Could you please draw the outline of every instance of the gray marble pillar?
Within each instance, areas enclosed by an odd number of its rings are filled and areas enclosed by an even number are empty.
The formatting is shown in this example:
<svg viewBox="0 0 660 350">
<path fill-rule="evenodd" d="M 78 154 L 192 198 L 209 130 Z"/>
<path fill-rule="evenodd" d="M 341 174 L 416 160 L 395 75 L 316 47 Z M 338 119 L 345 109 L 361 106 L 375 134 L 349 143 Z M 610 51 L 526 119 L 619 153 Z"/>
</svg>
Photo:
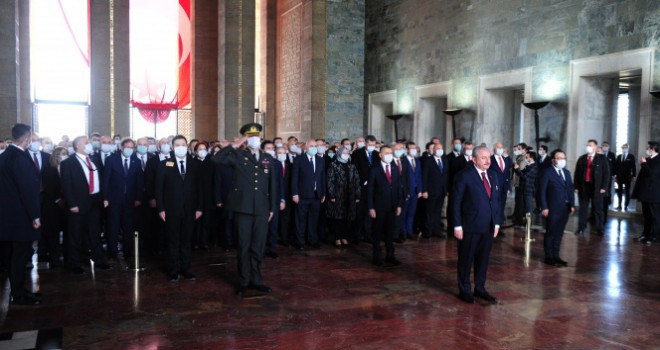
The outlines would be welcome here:
<svg viewBox="0 0 660 350">
<path fill-rule="evenodd" d="M 19 121 L 20 110 L 19 101 L 20 82 L 19 77 L 20 68 L 19 49 L 19 23 L 18 10 L 19 6 L 17 0 L 0 0 L 0 47 L 4 48 L 0 52 L 0 138 L 6 138 L 11 136 L 11 127 Z"/>
</svg>

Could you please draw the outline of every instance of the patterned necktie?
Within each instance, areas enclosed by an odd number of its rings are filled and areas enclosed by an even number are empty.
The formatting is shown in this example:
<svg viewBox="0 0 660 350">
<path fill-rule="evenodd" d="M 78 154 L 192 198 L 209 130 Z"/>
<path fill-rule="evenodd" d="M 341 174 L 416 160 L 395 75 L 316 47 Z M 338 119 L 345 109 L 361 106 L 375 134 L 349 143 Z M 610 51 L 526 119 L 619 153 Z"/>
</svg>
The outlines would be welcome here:
<svg viewBox="0 0 660 350">
<path fill-rule="evenodd" d="M 492 192 L 490 184 L 487 179 L 486 176 L 486 172 L 482 172 L 481 174 L 484 187 L 487 193 L 489 198 L 491 198 Z"/>
<path fill-rule="evenodd" d="M 93 166 L 89 157 L 86 157 L 86 162 L 88 167 L 89 173 L 89 178 L 88 182 L 89 188 L 89 194 L 93 194 L 94 192 L 95 185 L 94 178 Z"/>
</svg>

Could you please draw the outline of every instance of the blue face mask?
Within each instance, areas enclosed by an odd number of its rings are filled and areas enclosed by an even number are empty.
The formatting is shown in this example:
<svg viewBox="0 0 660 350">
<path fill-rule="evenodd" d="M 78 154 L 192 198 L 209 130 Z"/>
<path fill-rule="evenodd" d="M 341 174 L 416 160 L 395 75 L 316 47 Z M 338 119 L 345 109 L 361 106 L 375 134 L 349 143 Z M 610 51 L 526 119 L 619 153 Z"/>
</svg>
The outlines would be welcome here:
<svg viewBox="0 0 660 350">
<path fill-rule="evenodd" d="M 123 155 L 128 158 L 130 158 L 132 155 L 134 151 L 132 148 L 124 148 L 122 151 Z"/>
<path fill-rule="evenodd" d="M 462 148 L 462 145 L 460 144 L 456 144 L 455 146 L 454 144 L 454 149 L 456 152 L 460 152 Z"/>
<path fill-rule="evenodd" d="M 137 148 L 137 152 L 141 154 L 146 154 L 148 150 L 148 147 L 144 145 L 138 145 Z"/>
<path fill-rule="evenodd" d="M 328 157 L 332 159 L 334 159 L 335 155 L 335 153 L 328 153 Z"/>
<path fill-rule="evenodd" d="M 312 147 L 308 149 L 307 152 L 309 155 L 314 156 L 318 153 L 318 149 L 316 147 Z"/>
</svg>

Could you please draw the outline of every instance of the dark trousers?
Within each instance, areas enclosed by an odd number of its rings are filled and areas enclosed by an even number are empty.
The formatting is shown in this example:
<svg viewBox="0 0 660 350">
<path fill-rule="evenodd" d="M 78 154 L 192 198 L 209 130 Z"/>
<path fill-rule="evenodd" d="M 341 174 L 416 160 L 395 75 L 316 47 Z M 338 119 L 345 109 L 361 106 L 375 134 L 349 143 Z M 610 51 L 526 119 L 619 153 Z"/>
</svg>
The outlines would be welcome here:
<svg viewBox="0 0 660 350">
<path fill-rule="evenodd" d="M 328 238 L 328 228 L 326 214 L 325 215 L 326 207 L 326 202 L 322 203 L 320 207 L 319 212 L 317 223 L 317 230 L 318 240 L 322 242 L 326 242 Z"/>
<path fill-rule="evenodd" d="M 331 232 L 335 240 L 340 240 L 344 239 L 346 240 L 350 238 L 349 225 L 349 221 L 346 219 L 328 219 L 331 228 Z"/>
<path fill-rule="evenodd" d="M 451 233 L 455 227 L 452 216 L 453 209 L 452 200 L 452 195 L 450 191 L 447 196 L 448 197 L 446 213 L 447 212 L 446 218 L 447 216 L 447 231 Z M 423 209 L 422 208 L 421 203 L 425 203 L 423 204 L 425 205 L 426 200 L 423 199 L 419 201 L 418 208 L 417 207 L 418 212 Z M 425 215 L 422 216 L 425 218 Z"/>
<path fill-rule="evenodd" d="M 280 229 L 279 224 L 280 226 L 280 215 L 281 211 L 278 209 L 273 212 L 273 216 L 270 221 L 268 225 L 269 226 L 266 247 L 267 251 L 271 253 L 277 253 L 277 245 Z"/>
<path fill-rule="evenodd" d="M 202 217 L 196 221 L 193 233 L 192 244 L 197 247 L 204 248 L 208 248 L 210 241 L 212 238 L 212 232 L 216 232 L 217 226 L 217 217 L 213 208 L 209 208 L 211 209 L 204 210 Z"/>
<path fill-rule="evenodd" d="M 654 240 L 660 239 L 660 203 L 648 203 L 651 218 L 652 224 L 652 233 L 650 236 L 651 239 L 656 239 Z"/>
<path fill-rule="evenodd" d="M 643 223 L 644 223 L 642 236 L 646 236 L 647 238 L 652 236 L 653 228 L 653 218 L 651 213 L 650 204 L 651 203 L 646 202 L 642 202 Z"/>
<path fill-rule="evenodd" d="M 142 239 L 145 243 L 145 247 L 149 252 L 158 253 L 166 250 L 167 240 L 165 224 L 159 216 L 156 208 L 152 208 L 147 203 L 143 204 L 144 209 L 143 213 L 144 217 L 139 217 L 138 220 L 143 222 L 143 231 L 140 232 Z"/>
<path fill-rule="evenodd" d="M 221 233 L 221 243 L 225 249 L 230 249 L 234 247 L 235 241 L 234 230 L 233 217 L 233 213 L 224 206 L 220 209 L 220 216 L 219 229 Z"/>
<path fill-rule="evenodd" d="M 508 192 L 510 191 L 502 191 L 500 199 L 501 217 L 501 222 L 504 223 L 506 222 L 506 204 L 508 197 Z M 447 215 L 448 217 L 451 215 Z"/>
<path fill-rule="evenodd" d="M 72 268 L 78 268 L 82 266 L 81 252 L 85 243 L 87 244 L 91 252 L 91 258 L 96 263 L 105 263 L 105 259 L 102 253 L 101 244 L 101 204 L 99 195 L 93 195 L 92 204 L 87 212 L 74 214 L 69 211 L 68 218 L 68 237 L 66 241 L 67 247 L 67 265 Z"/>
<path fill-rule="evenodd" d="M 463 239 L 458 242 L 458 263 L 457 274 L 459 291 L 463 294 L 472 294 L 470 279 L 470 273 L 474 263 L 474 277 L 475 291 L 484 292 L 489 258 L 493 241 L 493 232 L 481 233 L 464 232 Z"/>
<path fill-rule="evenodd" d="M 190 269 L 191 255 L 191 238 L 195 223 L 195 219 L 194 214 L 182 216 L 183 217 L 171 216 L 167 216 L 166 212 L 166 219 L 165 223 L 170 263 L 170 271 L 172 274 L 181 272 L 185 272 Z"/>
<path fill-rule="evenodd" d="M 299 202 L 296 209 L 296 220 L 297 238 L 299 246 L 304 246 L 306 236 L 310 245 L 318 244 L 318 238 L 317 231 L 318 220 L 321 204 L 320 199 L 308 199 L 300 198 Z"/>
<path fill-rule="evenodd" d="M 515 193 L 514 214 L 514 221 L 524 221 L 525 217 L 524 189 L 520 186 L 515 188 Z M 504 208 L 501 209 L 504 211 Z"/>
<path fill-rule="evenodd" d="M 234 212 L 233 215 L 234 228 L 237 235 L 237 263 L 239 279 L 239 283 L 241 287 L 246 287 L 250 285 L 263 285 L 263 279 L 261 271 L 261 266 L 263 259 L 264 250 L 268 233 L 268 215 L 254 215 Z"/>
<path fill-rule="evenodd" d="M 126 201 L 122 203 L 110 203 L 107 209 L 107 214 L 108 218 L 107 225 L 107 249 L 109 256 L 116 257 L 118 253 L 118 240 L 120 229 L 123 233 L 122 238 L 122 250 L 125 257 L 130 257 L 134 249 L 133 245 L 135 208 L 134 201 Z"/>
<path fill-rule="evenodd" d="M 374 260 L 382 260 L 382 252 L 380 246 L 381 241 L 385 241 L 386 255 L 386 259 L 394 259 L 394 248 L 393 241 L 395 234 L 396 228 L 395 224 L 396 220 L 396 209 L 392 210 L 379 212 L 375 213 L 377 218 L 373 219 L 372 242 L 373 253 L 372 256 Z"/>
<path fill-rule="evenodd" d="M 402 217 L 403 226 L 401 232 L 404 236 L 409 237 L 413 236 L 414 230 L 414 224 L 415 214 L 417 209 L 418 199 L 418 193 L 411 193 L 410 198 L 405 201 L 401 217 Z"/>
<path fill-rule="evenodd" d="M 291 233 L 291 218 L 294 211 L 293 207 L 294 203 L 291 201 L 286 201 L 285 209 L 279 212 L 279 236 L 280 242 L 284 245 L 289 245 L 289 240 Z"/>
<path fill-rule="evenodd" d="M 441 222 L 442 212 L 444 201 L 445 195 L 437 196 L 429 196 L 426 202 L 426 230 L 425 235 L 430 236 L 442 236 Z"/>
<path fill-rule="evenodd" d="M 617 182 L 617 188 L 616 192 L 618 197 L 618 208 L 620 209 L 625 208 L 627 209 L 629 205 L 630 199 L 630 187 L 631 181 L 629 180 L 625 181 L 619 180 L 617 179 L 616 184 Z M 622 200 L 625 195 L 625 201 Z M 624 205 L 622 207 L 622 201 Z"/>
<path fill-rule="evenodd" d="M 544 237 L 544 245 L 545 257 L 549 259 L 559 258 L 561 243 L 569 216 L 570 208 L 568 205 L 560 210 L 551 210 L 546 220 L 546 231 Z"/>
<path fill-rule="evenodd" d="M 42 219 L 41 235 L 38 244 L 38 257 L 39 261 L 47 261 L 53 266 L 57 266 L 61 264 L 60 259 L 62 255 L 60 243 L 60 232 L 64 231 L 66 217 L 63 209 L 54 203 L 47 208 L 45 203 L 44 205 L 42 201 L 41 221 Z"/>
<path fill-rule="evenodd" d="M 523 197 L 524 206 L 525 218 L 527 213 L 530 213 L 530 219 L 534 219 L 534 208 L 533 203 L 534 195 L 532 194 L 524 194 Z M 502 206 L 502 212 L 504 212 L 504 206 Z"/>
<path fill-rule="evenodd" d="M 599 231 L 603 231 L 603 225 L 604 221 L 603 216 L 603 195 L 599 193 L 594 193 L 593 183 L 585 183 L 585 189 L 579 192 L 579 220 L 578 229 L 583 230 L 586 228 L 589 214 L 589 205 L 591 202 L 591 206 L 594 217 L 596 229 Z"/>
<path fill-rule="evenodd" d="M 26 265 L 31 259 L 33 252 L 33 241 L 7 241 L 5 244 L 9 254 L 9 276 L 11 288 L 11 296 L 15 298 L 21 298 L 25 295 L 26 287 L 25 289 L 26 273 Z"/>
</svg>

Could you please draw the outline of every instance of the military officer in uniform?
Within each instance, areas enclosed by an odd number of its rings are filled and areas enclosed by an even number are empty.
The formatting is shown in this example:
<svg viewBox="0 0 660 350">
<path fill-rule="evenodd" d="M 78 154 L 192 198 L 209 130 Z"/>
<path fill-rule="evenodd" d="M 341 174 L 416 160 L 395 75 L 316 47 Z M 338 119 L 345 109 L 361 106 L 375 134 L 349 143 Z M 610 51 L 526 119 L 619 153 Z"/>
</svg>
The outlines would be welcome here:
<svg viewBox="0 0 660 350">
<path fill-rule="evenodd" d="M 273 166 L 277 160 L 260 149 L 261 142 L 260 137 L 262 126 L 254 122 L 243 126 L 239 131 L 243 136 L 230 146 L 222 149 L 213 159 L 217 163 L 229 166 L 233 169 L 235 182 L 228 198 L 228 209 L 232 211 L 234 227 L 237 237 L 237 252 L 239 283 L 237 294 L 240 298 L 249 288 L 262 292 L 268 292 L 272 290 L 263 284 L 261 268 L 268 231 L 268 224 L 275 210 L 279 210 L 278 195 L 278 183 L 273 171 Z M 247 149 L 239 148 L 247 142 Z"/>
</svg>

